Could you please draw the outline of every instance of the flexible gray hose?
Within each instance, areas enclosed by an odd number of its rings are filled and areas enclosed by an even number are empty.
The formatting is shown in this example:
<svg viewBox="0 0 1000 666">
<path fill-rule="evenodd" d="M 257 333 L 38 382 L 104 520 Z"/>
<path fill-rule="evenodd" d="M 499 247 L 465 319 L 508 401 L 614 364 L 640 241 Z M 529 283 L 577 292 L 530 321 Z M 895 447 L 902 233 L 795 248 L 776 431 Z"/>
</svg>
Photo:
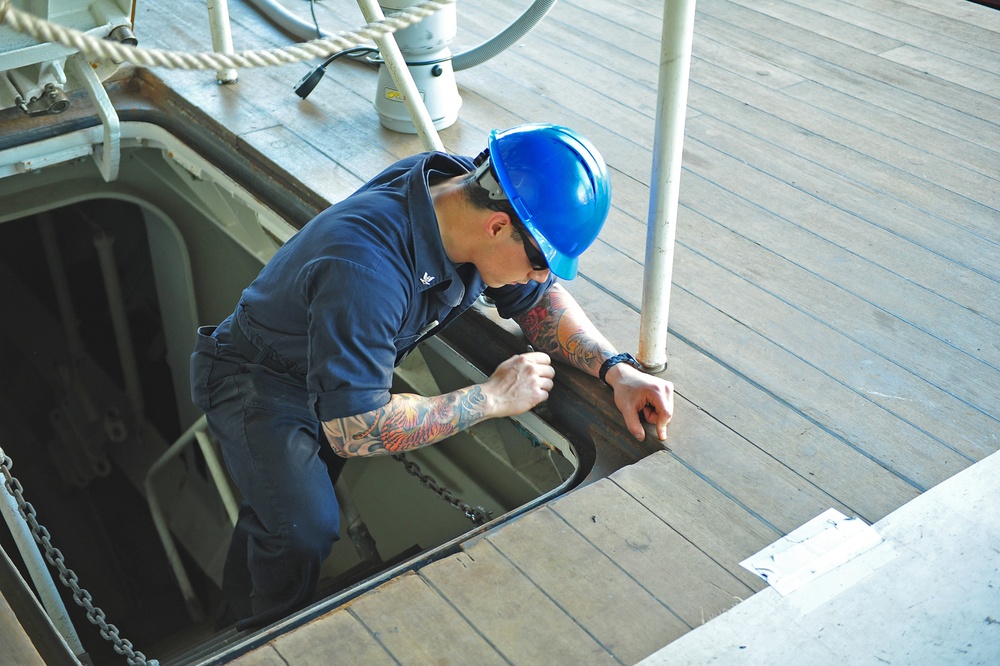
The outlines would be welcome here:
<svg viewBox="0 0 1000 666">
<path fill-rule="evenodd" d="M 276 0 L 246 0 L 250 4 L 284 31 L 300 40 L 307 40 L 317 37 L 316 28 L 313 24 L 300 18 L 288 10 Z M 330 33 L 320 30 L 321 37 L 330 37 Z"/>
<path fill-rule="evenodd" d="M 550 10 L 558 0 L 535 0 L 524 13 L 509 26 L 489 40 L 478 46 L 454 56 L 452 60 L 453 71 L 459 71 L 476 66 L 494 57 L 514 44 L 535 26 Z"/>
<path fill-rule="evenodd" d="M 478 46 L 453 56 L 452 64 L 454 71 L 459 71 L 479 65 L 502 52 L 514 44 L 528 32 L 551 10 L 558 0 L 535 0 L 521 16 L 505 29 L 490 39 Z M 316 26 L 302 19 L 290 12 L 276 0 L 246 0 L 279 27 L 298 39 L 307 40 L 316 36 Z M 330 37 L 329 33 L 320 29 L 322 37 Z"/>
</svg>

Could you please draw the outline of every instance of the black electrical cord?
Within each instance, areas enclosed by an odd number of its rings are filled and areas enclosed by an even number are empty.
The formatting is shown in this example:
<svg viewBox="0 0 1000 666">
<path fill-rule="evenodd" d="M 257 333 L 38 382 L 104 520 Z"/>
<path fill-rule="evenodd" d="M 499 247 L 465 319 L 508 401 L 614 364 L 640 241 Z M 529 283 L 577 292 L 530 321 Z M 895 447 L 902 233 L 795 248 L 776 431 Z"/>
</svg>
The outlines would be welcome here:
<svg viewBox="0 0 1000 666">
<path fill-rule="evenodd" d="M 311 16 L 316 30 L 317 39 L 323 39 L 323 34 L 318 22 L 315 11 L 315 4 L 316 0 L 309 0 Z"/>
<path fill-rule="evenodd" d="M 295 93 L 304 100 L 319 83 L 325 73 L 326 67 L 342 56 L 347 56 L 356 58 L 373 53 L 378 53 L 377 49 L 370 47 L 357 47 L 335 53 L 329 57 L 322 64 L 315 68 L 300 80 L 295 87 Z"/>
<path fill-rule="evenodd" d="M 379 52 L 377 48 L 367 47 L 358 47 L 338 52 L 332 55 L 325 61 L 305 76 L 296 84 L 295 91 L 301 98 L 305 99 L 319 83 L 325 73 L 326 67 L 341 56 L 346 56 L 360 60 L 362 56 L 374 53 L 376 57 L 365 59 L 364 62 L 370 65 L 377 66 L 384 61 L 378 56 Z M 434 65 L 453 60 L 451 56 L 433 60 L 405 63 L 408 67 Z M 435 76 L 440 75 L 435 72 Z"/>
</svg>

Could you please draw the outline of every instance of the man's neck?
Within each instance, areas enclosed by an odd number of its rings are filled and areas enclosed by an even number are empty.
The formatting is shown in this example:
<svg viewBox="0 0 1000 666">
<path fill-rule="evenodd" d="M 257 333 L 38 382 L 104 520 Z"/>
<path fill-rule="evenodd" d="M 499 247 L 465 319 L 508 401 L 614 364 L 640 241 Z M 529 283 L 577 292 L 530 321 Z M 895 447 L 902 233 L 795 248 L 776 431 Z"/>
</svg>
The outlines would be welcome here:
<svg viewBox="0 0 1000 666">
<path fill-rule="evenodd" d="M 468 218 L 472 210 L 462 190 L 462 182 L 467 175 L 460 175 L 440 181 L 430 187 L 430 193 L 445 253 L 453 263 L 464 263 L 470 260 L 466 253 L 467 232 L 463 227 L 468 224 Z"/>
</svg>

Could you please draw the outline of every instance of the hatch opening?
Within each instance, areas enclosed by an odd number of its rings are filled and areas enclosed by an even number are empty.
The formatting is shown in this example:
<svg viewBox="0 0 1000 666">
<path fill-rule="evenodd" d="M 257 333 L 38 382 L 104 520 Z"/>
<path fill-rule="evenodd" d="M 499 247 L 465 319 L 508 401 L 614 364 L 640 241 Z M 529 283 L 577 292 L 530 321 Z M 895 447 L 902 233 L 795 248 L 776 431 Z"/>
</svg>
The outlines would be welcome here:
<svg viewBox="0 0 1000 666">
<path fill-rule="evenodd" d="M 0 319 L 0 360 L 8 370 L 0 378 L 0 440 L 43 524 L 96 601 L 135 645 L 157 645 L 196 631 L 191 605 L 180 592 L 146 506 L 144 482 L 147 471 L 200 416 L 188 397 L 188 359 L 198 324 L 216 323 L 230 313 L 242 289 L 294 229 L 251 194 L 161 128 L 143 123 L 122 123 L 120 178 L 107 184 L 91 159 L 53 157 L 72 153 L 73 136 L 14 149 L 0 152 L 0 299 L 8 315 Z M 390 458 L 348 460 L 341 478 L 375 547 L 368 552 L 345 532 L 325 565 L 321 587 L 325 595 L 343 595 L 459 544 L 476 526 Z M 440 444 L 410 453 L 409 458 L 455 495 L 503 520 L 573 486 L 581 464 L 569 441 L 534 413 L 488 421 Z M 203 454 L 191 445 L 156 477 L 156 491 L 208 625 L 220 597 L 221 575 L 231 524 Z M 397 371 L 394 390 L 438 394 L 485 379 L 485 375 L 441 340 L 432 338 L 407 358 Z M 68 602 L 83 643 L 97 663 L 118 658 Z M 17 554 L 5 531 L 0 540 L 5 552 Z M 89 145 L 85 130 L 77 141 Z"/>
</svg>

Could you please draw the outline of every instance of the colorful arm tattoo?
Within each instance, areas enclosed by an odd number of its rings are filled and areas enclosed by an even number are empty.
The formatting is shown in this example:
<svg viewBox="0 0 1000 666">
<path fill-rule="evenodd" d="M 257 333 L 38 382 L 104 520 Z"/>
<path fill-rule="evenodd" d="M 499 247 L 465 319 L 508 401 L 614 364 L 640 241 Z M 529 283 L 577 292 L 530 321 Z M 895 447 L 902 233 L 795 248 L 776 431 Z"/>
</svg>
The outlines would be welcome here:
<svg viewBox="0 0 1000 666">
<path fill-rule="evenodd" d="M 473 386 L 449 394 L 433 397 L 424 397 L 412 394 L 394 394 L 388 405 L 363 414 L 332 420 L 323 424 L 328 440 L 338 455 L 346 457 L 395 454 L 438 442 L 471 426 L 485 418 L 484 405 L 486 398 L 480 386 Z"/>
<path fill-rule="evenodd" d="M 613 347 L 599 332 L 570 294 L 557 284 L 552 286 L 533 308 L 517 319 L 518 324 L 536 350 L 545 352 L 595 376 L 604 360 L 615 354 Z"/>
</svg>

